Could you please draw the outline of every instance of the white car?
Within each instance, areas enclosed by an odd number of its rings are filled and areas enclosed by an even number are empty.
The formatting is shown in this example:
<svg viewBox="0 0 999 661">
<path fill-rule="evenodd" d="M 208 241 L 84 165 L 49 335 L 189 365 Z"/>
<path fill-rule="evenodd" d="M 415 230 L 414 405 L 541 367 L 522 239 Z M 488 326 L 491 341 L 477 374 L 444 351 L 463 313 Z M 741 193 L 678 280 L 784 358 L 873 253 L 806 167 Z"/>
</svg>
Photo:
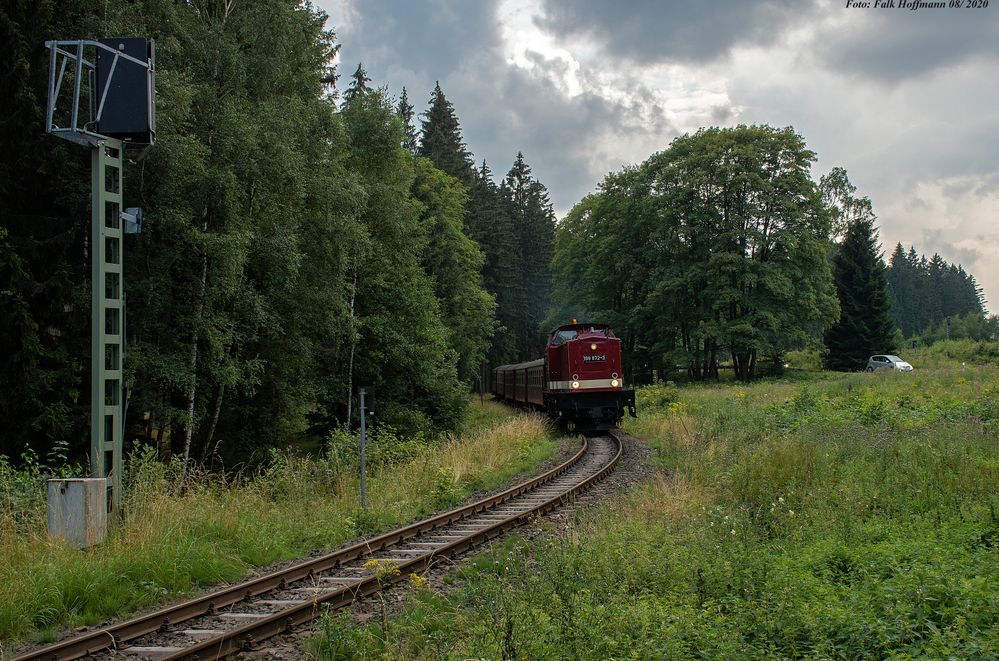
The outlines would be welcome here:
<svg viewBox="0 0 999 661">
<path fill-rule="evenodd" d="M 897 356 L 891 355 L 876 355 L 869 358 L 866 368 L 866 372 L 872 372 L 878 369 L 894 369 L 905 372 L 911 372 L 913 369 L 912 365 Z"/>
</svg>

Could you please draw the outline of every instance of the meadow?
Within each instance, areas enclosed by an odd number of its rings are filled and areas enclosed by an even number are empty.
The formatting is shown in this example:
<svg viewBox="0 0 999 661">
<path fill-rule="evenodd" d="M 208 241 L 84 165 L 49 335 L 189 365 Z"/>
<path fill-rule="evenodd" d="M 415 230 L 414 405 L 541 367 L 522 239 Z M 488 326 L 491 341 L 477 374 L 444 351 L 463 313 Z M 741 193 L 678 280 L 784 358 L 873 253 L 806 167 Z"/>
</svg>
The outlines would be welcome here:
<svg viewBox="0 0 999 661">
<path fill-rule="evenodd" d="M 477 490 L 495 488 L 517 474 L 532 471 L 551 456 L 556 445 L 544 420 L 534 415 L 516 415 L 497 403 L 472 404 L 462 435 L 435 439 L 401 438 L 389 429 L 376 430 L 369 441 L 368 509 L 360 509 L 356 436 L 340 432 L 332 434 L 321 457 L 306 457 L 290 452 L 274 452 L 266 466 L 250 474 L 214 474 L 184 471 L 181 464 L 156 462 L 150 447 L 131 456 L 122 518 L 111 523 L 106 543 L 80 552 L 46 536 L 44 471 L 34 462 L 16 470 L 6 461 L 0 461 L 0 632 L 0 659 L 19 639 L 50 640 L 60 628 L 91 624 L 190 594 L 202 586 L 242 579 L 256 567 L 339 546 L 358 536 L 379 532 L 460 502 Z"/>
<path fill-rule="evenodd" d="M 999 371 L 943 355 L 929 368 L 910 373 L 836 374 L 792 369 L 784 379 L 741 385 L 735 383 L 646 387 L 639 392 L 639 417 L 625 428 L 655 448 L 658 477 L 582 515 L 569 530 L 551 530 L 541 543 L 512 538 L 465 564 L 446 590 L 415 587 L 398 616 L 388 622 L 353 627 L 346 615 L 327 615 L 312 648 L 322 659 L 443 658 L 597 659 L 602 658 L 940 658 L 991 659 L 999 656 Z"/>
</svg>

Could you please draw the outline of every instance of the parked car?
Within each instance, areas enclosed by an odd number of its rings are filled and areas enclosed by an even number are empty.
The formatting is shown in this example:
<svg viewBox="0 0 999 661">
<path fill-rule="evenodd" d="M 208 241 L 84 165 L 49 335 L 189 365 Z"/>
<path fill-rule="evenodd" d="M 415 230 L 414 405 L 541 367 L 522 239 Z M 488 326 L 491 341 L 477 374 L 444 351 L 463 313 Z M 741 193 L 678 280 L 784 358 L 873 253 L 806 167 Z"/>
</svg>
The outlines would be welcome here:
<svg viewBox="0 0 999 661">
<path fill-rule="evenodd" d="M 912 365 L 897 356 L 891 355 L 874 355 L 869 358 L 866 368 L 866 372 L 872 372 L 878 369 L 894 369 L 905 372 L 913 371 Z"/>
</svg>

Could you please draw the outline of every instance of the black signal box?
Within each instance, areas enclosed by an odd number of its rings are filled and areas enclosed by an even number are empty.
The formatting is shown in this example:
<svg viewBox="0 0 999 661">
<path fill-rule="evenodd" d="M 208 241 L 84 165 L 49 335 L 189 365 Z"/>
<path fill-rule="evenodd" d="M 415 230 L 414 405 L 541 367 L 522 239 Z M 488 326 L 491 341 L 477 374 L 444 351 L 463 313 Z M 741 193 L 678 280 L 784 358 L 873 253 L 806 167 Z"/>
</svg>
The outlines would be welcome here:
<svg viewBox="0 0 999 661">
<path fill-rule="evenodd" d="M 155 138 L 155 118 L 154 41 L 142 38 L 100 39 L 100 43 L 111 49 L 97 48 L 96 81 L 92 102 L 98 118 L 96 128 L 99 134 L 123 140 L 135 145 L 152 145 Z M 151 63 L 149 68 L 120 56 L 116 57 L 116 51 L 141 61 Z"/>
</svg>

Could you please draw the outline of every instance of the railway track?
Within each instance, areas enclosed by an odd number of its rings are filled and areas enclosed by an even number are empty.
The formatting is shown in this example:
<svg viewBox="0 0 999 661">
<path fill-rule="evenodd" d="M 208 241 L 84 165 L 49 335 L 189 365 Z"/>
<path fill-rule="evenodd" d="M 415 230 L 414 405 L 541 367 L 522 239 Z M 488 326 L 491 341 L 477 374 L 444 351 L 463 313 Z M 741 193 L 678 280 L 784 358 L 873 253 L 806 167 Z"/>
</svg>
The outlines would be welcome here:
<svg viewBox="0 0 999 661">
<path fill-rule="evenodd" d="M 577 495 L 604 478 L 613 469 L 621 454 L 622 442 L 613 434 L 588 439 L 572 458 L 542 475 L 493 496 L 275 572 L 125 622 L 75 636 L 18 657 L 12 661 L 66 660 L 87 657 L 123 659 L 192 660 L 219 659 L 254 647 L 262 641 L 310 621 L 330 609 L 343 608 L 391 583 L 428 568 L 438 561 L 466 552 L 545 512 L 572 502 Z"/>
</svg>

